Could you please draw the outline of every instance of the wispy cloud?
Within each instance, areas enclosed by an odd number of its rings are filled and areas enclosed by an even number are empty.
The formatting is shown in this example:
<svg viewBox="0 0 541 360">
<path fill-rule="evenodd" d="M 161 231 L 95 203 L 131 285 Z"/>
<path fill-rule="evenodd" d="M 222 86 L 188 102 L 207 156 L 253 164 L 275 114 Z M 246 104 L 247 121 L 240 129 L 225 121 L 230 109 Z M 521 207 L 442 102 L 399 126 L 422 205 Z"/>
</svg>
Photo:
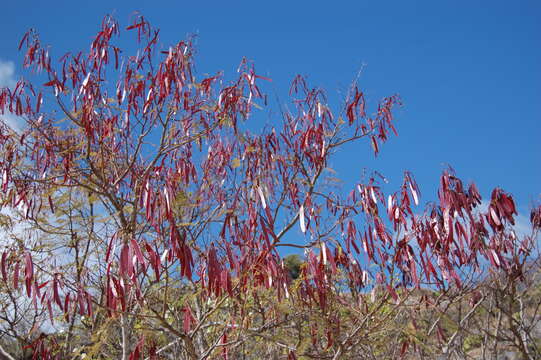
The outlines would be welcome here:
<svg viewBox="0 0 541 360">
<path fill-rule="evenodd" d="M 9 87 L 11 88 L 15 86 L 16 82 L 14 78 L 15 72 L 15 67 L 13 62 L 9 61 L 5 62 L 5 61 L 0 60 L 0 87 Z"/>
<path fill-rule="evenodd" d="M 529 220 L 529 213 L 520 207 L 517 207 L 518 215 L 514 216 L 515 222 L 515 226 L 514 224 L 513 229 L 518 237 L 528 236 L 532 234 L 532 228 L 531 224 Z M 490 202 L 487 200 L 482 200 L 482 203 L 479 205 L 478 210 L 479 212 L 486 213 L 488 210 L 488 206 Z"/>
<path fill-rule="evenodd" d="M 6 87 L 11 88 L 15 87 L 16 83 L 15 74 L 15 66 L 13 62 L 0 60 L 0 88 Z M 21 133 L 24 128 L 24 123 L 21 118 L 14 115 L 7 112 L 0 116 L 0 120 L 4 122 L 8 126 L 16 132 Z"/>
</svg>

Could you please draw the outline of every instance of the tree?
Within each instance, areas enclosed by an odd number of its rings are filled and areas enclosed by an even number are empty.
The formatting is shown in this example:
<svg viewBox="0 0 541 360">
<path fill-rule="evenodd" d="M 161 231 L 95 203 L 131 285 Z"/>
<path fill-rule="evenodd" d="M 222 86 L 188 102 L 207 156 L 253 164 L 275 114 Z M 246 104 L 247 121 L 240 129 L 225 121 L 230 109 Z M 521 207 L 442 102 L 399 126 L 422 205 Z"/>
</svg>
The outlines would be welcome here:
<svg viewBox="0 0 541 360">
<path fill-rule="evenodd" d="M 299 255 L 297 254 L 290 254 L 292 255 L 285 256 L 283 259 L 284 265 L 287 269 L 291 278 L 292 279 L 296 279 L 299 277 L 301 269 L 302 261 Z"/>
<path fill-rule="evenodd" d="M 290 93 L 292 111 L 283 110 L 280 120 L 260 130 L 253 122 L 266 100 L 259 83 L 271 80 L 258 75 L 250 62 L 242 59 L 236 79 L 229 82 L 220 74 L 198 79 L 193 68 L 194 50 L 189 39 L 162 50 L 157 33 L 142 16 L 125 29 L 136 34 L 139 51 L 128 57 L 115 42 L 122 29 L 114 19 L 106 16 L 87 53 L 67 53 L 55 61 L 34 31 L 27 32 L 18 47 L 25 50 L 24 67 L 35 72 L 30 78 L 0 91 L 0 113 L 16 115 L 22 125 L 19 132 L 3 120 L 0 127 L 2 205 L 10 212 L 5 224 L 8 241 L 2 250 L 0 286 L 4 309 L 16 309 L 24 296 L 35 313 L 32 321 L 7 310 L 0 336 L 19 341 L 17 356 L 51 359 L 92 357 L 97 359 L 182 358 L 309 358 L 392 357 L 450 351 L 458 335 L 448 339 L 440 320 L 424 333 L 430 338 L 436 326 L 438 335 L 433 350 L 419 347 L 419 338 L 403 325 L 414 311 L 410 304 L 421 304 L 433 312 L 415 315 L 430 318 L 445 300 L 476 296 L 474 274 L 487 268 L 514 281 L 523 276 L 540 227 L 540 207 L 532 211 L 532 234 L 519 239 L 511 228 L 517 213 L 512 197 L 501 189 L 494 189 L 487 211 L 475 211 L 482 199 L 474 184 L 466 188 L 450 169 L 442 175 L 438 203 L 429 205 L 423 214 L 413 208 L 419 204 L 420 191 L 411 173 L 405 172 L 402 187 L 386 196 L 381 176 L 376 172 L 345 195 L 331 187 L 329 161 L 346 143 L 368 141 L 376 155 L 394 129 L 392 110 L 400 101 L 396 95 L 384 99 L 369 111 L 362 93 L 354 83 L 339 112 L 332 112 L 321 89 L 311 88 L 300 75 L 293 80 Z M 285 248 L 304 250 L 302 264 L 284 260 L 280 251 Z M 517 343 L 523 354 L 532 356 L 534 350 Z M 296 279 L 291 266 L 299 267 Z M 527 339 L 517 330 L 523 344 Z M 304 237 L 299 242 L 291 234 Z"/>
</svg>

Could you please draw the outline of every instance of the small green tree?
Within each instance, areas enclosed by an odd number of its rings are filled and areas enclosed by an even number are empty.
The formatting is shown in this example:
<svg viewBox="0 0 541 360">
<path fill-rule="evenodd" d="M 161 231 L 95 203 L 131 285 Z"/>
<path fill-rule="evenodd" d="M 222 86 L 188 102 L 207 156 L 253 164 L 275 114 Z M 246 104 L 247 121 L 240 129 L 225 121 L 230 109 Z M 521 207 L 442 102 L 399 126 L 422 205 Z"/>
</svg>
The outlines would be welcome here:
<svg viewBox="0 0 541 360">
<path fill-rule="evenodd" d="M 297 254 L 292 254 L 285 256 L 283 260 L 285 268 L 287 269 L 290 276 L 293 280 L 297 279 L 299 277 L 301 269 L 301 266 L 303 263 L 300 256 Z"/>
</svg>

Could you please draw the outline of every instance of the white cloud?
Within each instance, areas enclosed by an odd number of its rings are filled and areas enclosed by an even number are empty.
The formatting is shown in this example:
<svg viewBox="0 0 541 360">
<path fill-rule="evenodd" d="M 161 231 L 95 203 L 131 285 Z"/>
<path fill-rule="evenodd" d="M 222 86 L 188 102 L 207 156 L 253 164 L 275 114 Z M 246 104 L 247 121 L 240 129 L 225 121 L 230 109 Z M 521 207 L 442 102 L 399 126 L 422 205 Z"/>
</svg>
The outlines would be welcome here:
<svg viewBox="0 0 541 360">
<path fill-rule="evenodd" d="M 16 87 L 15 70 L 15 66 L 13 62 L 9 61 L 4 61 L 0 60 L 0 88 L 6 87 L 11 88 Z M 21 118 L 14 115 L 7 112 L 0 116 L 0 120 L 4 122 L 9 127 L 18 133 L 22 132 L 24 128 L 24 122 Z"/>
<path fill-rule="evenodd" d="M 0 115 L 0 120 L 5 122 L 7 126 L 19 134 L 22 133 L 24 125 L 23 119 L 11 113 L 7 112 L 3 115 Z"/>
<path fill-rule="evenodd" d="M 532 234 L 532 227 L 530 223 L 529 219 L 529 213 L 525 211 L 521 211 L 521 208 L 517 207 L 518 215 L 514 216 L 515 223 L 512 227 L 518 237 L 528 236 Z M 488 206 L 491 202 L 488 200 L 482 200 L 482 203 L 478 207 L 478 213 L 486 213 L 488 210 Z M 526 213 L 528 216 L 524 215 Z"/>
<path fill-rule="evenodd" d="M 13 62 L 9 61 L 5 62 L 1 60 L 0 61 L 0 87 L 8 87 L 13 88 L 16 84 L 16 82 L 14 77 L 15 73 L 15 67 Z"/>
</svg>

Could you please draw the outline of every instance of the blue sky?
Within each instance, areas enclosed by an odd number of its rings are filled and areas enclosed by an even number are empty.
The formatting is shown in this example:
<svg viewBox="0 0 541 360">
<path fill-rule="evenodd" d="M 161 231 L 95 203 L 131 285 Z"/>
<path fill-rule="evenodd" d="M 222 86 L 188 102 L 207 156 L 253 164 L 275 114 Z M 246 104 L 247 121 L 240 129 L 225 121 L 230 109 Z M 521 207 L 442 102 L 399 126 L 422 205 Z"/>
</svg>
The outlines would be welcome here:
<svg viewBox="0 0 541 360">
<path fill-rule="evenodd" d="M 373 104 L 384 96 L 399 93 L 405 105 L 396 112 L 399 137 L 390 139 L 376 160 L 371 153 L 369 143 L 346 147 L 332 165 L 349 184 L 358 179 L 362 168 L 377 169 L 391 179 L 391 185 L 398 184 L 405 169 L 414 173 L 423 193 L 423 201 L 434 200 L 440 172 L 450 164 L 462 179 L 476 182 L 486 198 L 493 187 L 499 186 L 514 194 L 521 210 L 526 211 L 541 193 L 541 100 L 541 1 L 339 1 L 329 2 L 307 1 L 205 1 L 130 1 L 7 1 L 3 4 L 0 28 L 0 61 L 15 62 L 14 77 L 21 75 L 20 56 L 16 49 L 20 38 L 29 27 L 37 28 L 44 43 L 52 44 L 52 53 L 61 54 L 69 50 L 86 50 L 104 15 L 111 12 L 125 28 L 135 11 L 139 11 L 156 27 L 161 28 L 161 42 L 165 45 L 178 41 L 188 34 L 197 34 L 199 74 L 221 71 L 233 75 L 243 55 L 254 61 L 259 74 L 272 77 L 273 82 L 264 89 L 272 96 L 286 97 L 289 84 L 296 73 L 307 75 L 311 84 L 325 88 L 332 104 L 338 104 L 351 81 L 362 67 L 360 86 L 365 90 L 368 101 Z M 4 76 L 4 80 L 9 73 L 4 65 Z"/>
</svg>

